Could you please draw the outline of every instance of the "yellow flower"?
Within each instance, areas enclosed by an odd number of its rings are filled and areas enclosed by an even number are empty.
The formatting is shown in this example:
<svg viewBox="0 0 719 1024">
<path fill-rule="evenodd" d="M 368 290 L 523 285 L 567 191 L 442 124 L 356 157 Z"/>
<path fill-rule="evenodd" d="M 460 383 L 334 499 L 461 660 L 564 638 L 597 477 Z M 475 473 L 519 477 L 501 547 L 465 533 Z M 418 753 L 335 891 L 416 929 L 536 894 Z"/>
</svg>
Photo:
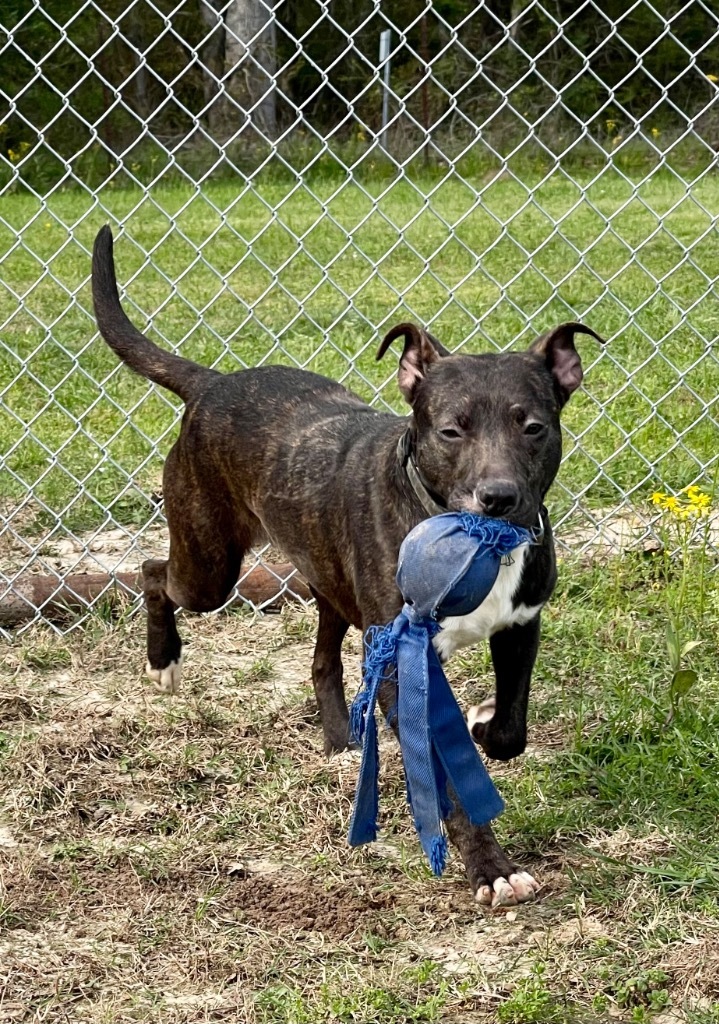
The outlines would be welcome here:
<svg viewBox="0 0 719 1024">
<path fill-rule="evenodd" d="M 653 492 L 650 497 L 651 503 L 662 510 L 669 512 L 672 517 L 683 521 L 708 515 L 711 508 L 711 497 L 700 489 L 697 485 L 689 485 L 681 490 L 678 495 L 672 496 L 660 491 Z"/>
<path fill-rule="evenodd" d="M 18 150 L 14 150 L 9 147 L 7 151 L 9 159 L 13 163 L 18 163 L 32 146 L 28 141 L 21 141 L 18 146 Z"/>
<path fill-rule="evenodd" d="M 686 498 L 691 507 L 698 509 L 708 509 L 711 505 L 711 500 L 710 496 L 704 492 L 696 485 L 691 485 L 683 489 L 682 493 L 686 494 Z"/>
</svg>

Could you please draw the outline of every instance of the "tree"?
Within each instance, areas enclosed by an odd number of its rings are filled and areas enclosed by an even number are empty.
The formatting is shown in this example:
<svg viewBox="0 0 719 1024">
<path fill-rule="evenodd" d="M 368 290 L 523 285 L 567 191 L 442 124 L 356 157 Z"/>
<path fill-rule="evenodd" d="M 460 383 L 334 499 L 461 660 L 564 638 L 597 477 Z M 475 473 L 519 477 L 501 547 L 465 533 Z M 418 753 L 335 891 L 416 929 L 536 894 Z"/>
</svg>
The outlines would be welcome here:
<svg viewBox="0 0 719 1024">
<path fill-rule="evenodd" d="M 276 47 L 276 26 L 274 12 L 274 0 L 232 0 L 225 13 L 225 86 L 229 101 L 225 106 L 224 129 L 228 135 L 233 135 L 249 121 L 268 138 L 275 139 L 277 131 L 276 89 L 275 76 L 277 68 Z"/>
</svg>

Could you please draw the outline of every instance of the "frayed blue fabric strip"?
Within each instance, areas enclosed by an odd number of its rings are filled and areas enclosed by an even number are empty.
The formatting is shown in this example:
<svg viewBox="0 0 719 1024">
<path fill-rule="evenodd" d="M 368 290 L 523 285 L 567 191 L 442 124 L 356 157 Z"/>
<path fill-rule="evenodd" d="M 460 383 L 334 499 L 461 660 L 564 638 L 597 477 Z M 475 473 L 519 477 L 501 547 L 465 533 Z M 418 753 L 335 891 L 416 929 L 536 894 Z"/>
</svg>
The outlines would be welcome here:
<svg viewBox="0 0 719 1024">
<path fill-rule="evenodd" d="M 435 876 L 441 876 L 445 868 L 447 856 L 447 841 L 445 836 L 442 835 L 432 840 L 431 850 L 429 858 L 430 868 Z"/>
<path fill-rule="evenodd" d="M 377 836 L 379 754 L 375 711 L 380 685 L 391 682 L 396 688 L 396 712 L 410 807 L 420 842 L 434 875 L 442 874 L 448 853 L 444 822 L 458 806 L 475 826 L 484 824 L 500 813 L 504 805 L 475 746 L 432 643 L 446 614 L 464 614 L 480 605 L 496 581 L 502 558 L 532 538 L 529 531 L 505 522 L 462 513 L 451 513 L 424 520 L 407 537 L 401 548 L 397 581 L 406 603 L 392 624 L 372 627 L 366 632 L 362 687 L 350 710 L 351 733 L 363 747 L 355 804 L 347 840 L 354 846 L 373 840 Z"/>
<path fill-rule="evenodd" d="M 365 730 L 365 724 L 367 712 L 370 704 L 370 691 L 367 686 L 359 692 L 352 703 L 350 711 L 350 731 L 353 741 L 359 744 L 362 742 Z"/>
<path fill-rule="evenodd" d="M 504 557 L 516 548 L 532 540 L 531 531 L 502 520 L 492 519 L 468 513 L 461 513 L 459 522 L 460 528 L 470 536 L 478 539 L 486 551 L 492 551 Z"/>
</svg>

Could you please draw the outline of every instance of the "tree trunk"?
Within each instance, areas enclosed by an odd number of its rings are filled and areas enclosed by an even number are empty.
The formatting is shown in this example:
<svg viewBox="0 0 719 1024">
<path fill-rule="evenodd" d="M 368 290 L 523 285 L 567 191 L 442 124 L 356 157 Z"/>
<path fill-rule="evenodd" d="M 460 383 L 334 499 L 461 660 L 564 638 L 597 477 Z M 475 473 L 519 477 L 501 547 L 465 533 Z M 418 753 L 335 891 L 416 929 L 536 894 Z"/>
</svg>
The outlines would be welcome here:
<svg viewBox="0 0 719 1024">
<path fill-rule="evenodd" d="M 270 140 L 276 138 L 276 90 L 274 78 L 277 66 L 276 51 L 276 29 L 273 11 L 275 0 L 233 0 L 225 14 L 225 81 L 228 98 L 225 113 L 225 132 L 228 137 L 233 136 L 249 122 Z"/>
<path fill-rule="evenodd" d="M 148 93 L 148 78 L 146 66 L 144 59 L 145 43 L 142 18 L 137 17 L 136 7 L 133 11 L 133 17 L 126 19 L 123 30 L 125 37 L 131 45 L 134 51 L 136 62 L 136 67 L 132 83 L 132 92 L 128 98 L 128 103 L 144 122 L 149 118 L 150 108 Z"/>
<path fill-rule="evenodd" d="M 73 616 L 87 611 L 92 602 L 102 599 L 114 607 L 121 593 L 131 600 L 143 591 L 140 572 L 121 573 L 111 574 L 76 574 L 65 577 L 29 574 L 16 578 L 0 597 L 0 627 L 11 628 L 36 618 L 36 610 L 40 608 L 43 619 L 55 622 L 65 622 Z M 276 608 L 289 601 L 310 601 L 311 594 L 307 584 L 290 563 L 277 563 L 266 566 L 255 565 L 238 586 L 240 602 L 244 599 L 264 608 Z M 239 599 L 233 597 L 232 604 Z"/>
<path fill-rule="evenodd" d="M 208 33 L 199 51 L 203 80 L 205 107 L 203 118 L 212 135 L 221 127 L 221 102 L 218 98 L 221 91 L 221 82 L 224 72 L 225 50 L 225 27 L 221 13 L 225 0 L 199 0 L 200 14 Z"/>
</svg>

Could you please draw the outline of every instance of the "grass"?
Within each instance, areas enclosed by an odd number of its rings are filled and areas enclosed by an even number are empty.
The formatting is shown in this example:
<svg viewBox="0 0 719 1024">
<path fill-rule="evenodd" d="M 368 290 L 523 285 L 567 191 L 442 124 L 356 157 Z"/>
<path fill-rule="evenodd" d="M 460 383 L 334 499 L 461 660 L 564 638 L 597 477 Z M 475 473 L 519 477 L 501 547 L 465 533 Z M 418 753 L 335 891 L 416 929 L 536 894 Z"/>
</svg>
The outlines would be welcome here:
<svg viewBox="0 0 719 1024">
<path fill-rule="evenodd" d="M 182 618 L 189 651 L 182 693 L 173 699 L 157 695 L 140 680 L 145 621 L 130 616 L 113 625 L 95 615 L 67 637 L 38 625 L 13 639 L 0 659 L 0 872 L 0 990 L 6 1019 L 171 1022 L 238 1020 L 251 1024 L 457 1022 L 479 1024 L 716 1023 L 719 1019 L 719 859 L 717 782 L 719 577 L 709 575 L 703 596 L 692 572 L 684 611 L 688 633 L 704 641 L 691 655 L 700 679 L 666 727 L 670 677 L 664 647 L 666 596 L 661 556 L 632 554 L 600 564 L 565 560 L 557 593 L 544 617 L 544 638 L 535 678 L 528 753 L 512 764 L 491 766 L 507 805 L 497 830 L 511 854 L 545 884 L 539 901 L 511 911 L 486 912 L 472 902 L 456 855 L 442 880 L 430 878 L 407 814 L 399 755 L 391 740 L 382 746 L 381 842 L 354 852 L 345 843 L 358 762 L 352 753 L 325 760 L 309 679 L 314 613 L 291 610 L 256 620 L 244 615 Z M 464 706 L 484 696 L 489 685 L 489 653 L 481 647 L 450 664 L 452 684 Z M 344 650 L 348 693 L 358 685 L 359 639 L 352 631 Z"/>
<path fill-rule="evenodd" d="M 149 192 L 105 186 L 97 199 L 82 190 L 60 190 L 43 201 L 21 191 L 6 196 L 0 221 L 1 305 L 5 321 L 0 349 L 0 452 L 6 468 L 0 492 L 12 514 L 31 489 L 34 497 L 22 510 L 23 534 L 53 531 L 59 521 L 70 530 L 94 529 L 109 522 L 142 526 L 156 511 L 150 495 L 160 480 L 162 460 L 175 434 L 178 402 L 122 369 L 95 333 L 88 283 L 89 253 L 96 230 L 107 220 L 124 224 L 116 255 L 130 310 L 141 327 L 193 358 L 229 370 L 259 362 L 291 362 L 343 380 L 363 397 L 400 410 L 392 360 L 373 362 L 379 334 L 407 316 L 428 324 L 448 346 L 478 351 L 528 343 L 536 333 L 566 319 L 583 318 L 610 342 L 602 352 L 588 339 L 578 342 L 588 371 L 585 388 L 566 409 L 566 461 L 551 500 L 556 514 L 568 511 L 578 496 L 584 507 L 612 507 L 626 495 L 640 501 L 659 481 L 671 488 L 698 479 L 715 457 L 719 364 L 712 347 L 719 306 L 712 284 L 719 274 L 719 241 L 713 226 L 719 210 L 717 175 L 710 171 L 690 187 L 670 170 L 627 169 L 608 164 L 562 171 L 527 165 L 523 180 L 478 168 L 463 178 L 434 171 L 393 182 L 379 166 L 354 183 L 334 174 L 257 178 L 251 190 L 242 179 L 191 184 L 156 184 Z"/>
</svg>

